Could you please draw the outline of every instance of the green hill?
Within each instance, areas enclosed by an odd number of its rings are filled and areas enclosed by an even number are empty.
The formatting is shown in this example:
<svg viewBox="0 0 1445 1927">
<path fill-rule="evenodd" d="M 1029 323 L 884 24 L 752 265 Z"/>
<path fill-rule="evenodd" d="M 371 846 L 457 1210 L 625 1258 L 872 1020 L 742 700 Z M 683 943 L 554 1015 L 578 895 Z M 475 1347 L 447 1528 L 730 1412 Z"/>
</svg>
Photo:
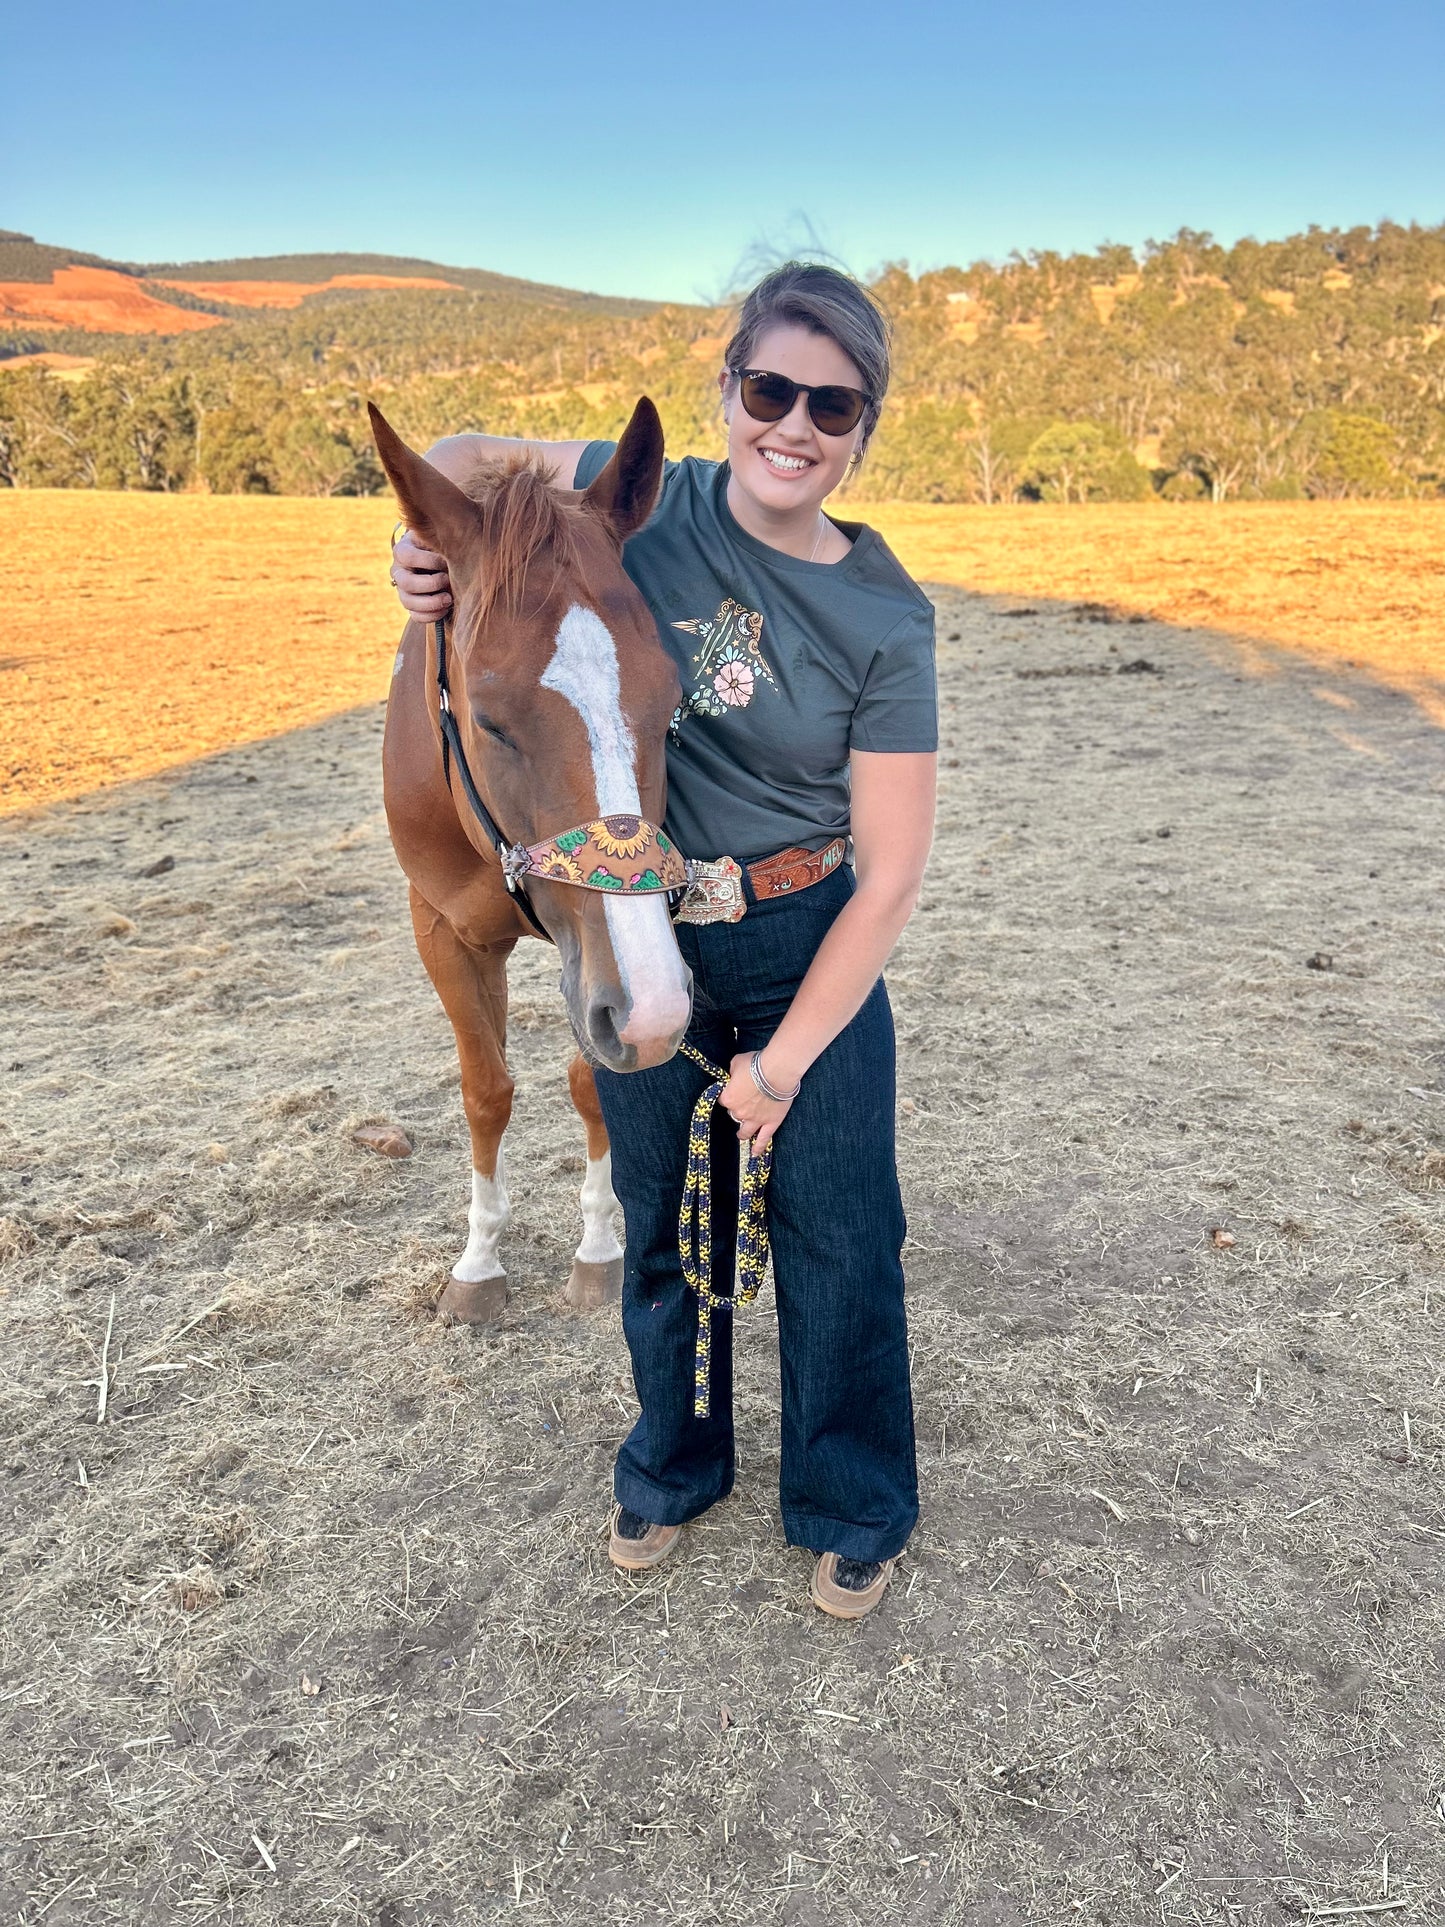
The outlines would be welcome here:
<svg viewBox="0 0 1445 1927">
<path fill-rule="evenodd" d="M 1047 252 L 920 273 L 890 267 L 873 285 L 895 323 L 896 379 L 854 497 L 968 502 L 1445 494 L 1445 226 L 1384 224 L 1224 245 L 1189 229 L 1137 251 L 1115 246 L 1066 256 Z M 414 443 L 467 427 L 556 439 L 613 435 L 643 391 L 658 401 L 672 454 L 722 452 L 715 379 L 729 318 L 724 310 L 617 300 L 419 260 L 376 255 L 319 254 L 124 267 L 163 298 L 157 278 L 327 280 L 340 273 L 419 274 L 461 283 L 456 290 L 323 290 L 291 310 L 254 310 L 178 293 L 175 301 L 211 309 L 225 324 L 178 336 L 104 337 L 18 321 L 0 335 L 0 358 L 58 349 L 92 364 L 57 378 L 35 365 L 0 370 L 0 484 L 342 493 L 382 489 L 363 404 L 374 397 Z M 49 261 L 116 265 L 0 235 L 0 272 L 8 250 L 30 279 Z"/>
<path fill-rule="evenodd" d="M 481 269 L 451 266 L 417 258 L 368 253 L 329 252 L 162 263 L 125 262 L 74 249 L 41 243 L 25 233 L 0 229 L 0 283 L 46 284 L 59 268 L 75 265 L 103 268 L 145 281 L 178 280 L 324 282 L 336 276 L 369 275 L 446 280 L 468 290 L 585 309 L 591 312 L 632 316 L 652 311 L 657 303 L 542 284 Z"/>
<path fill-rule="evenodd" d="M 125 271 L 153 280 L 241 281 L 266 280 L 321 283 L 337 276 L 369 275 L 442 279 L 472 291 L 509 295 L 588 309 L 600 313 L 635 315 L 648 312 L 659 304 L 541 284 L 480 269 L 449 266 L 424 259 L 377 254 L 336 252 L 300 254 L 126 266 Z"/>
<path fill-rule="evenodd" d="M 39 284 L 49 283 L 57 269 L 72 265 L 79 265 L 114 269 L 129 274 L 138 274 L 142 271 L 85 252 L 38 243 L 31 236 L 15 231 L 0 229 L 0 282 Z"/>
</svg>

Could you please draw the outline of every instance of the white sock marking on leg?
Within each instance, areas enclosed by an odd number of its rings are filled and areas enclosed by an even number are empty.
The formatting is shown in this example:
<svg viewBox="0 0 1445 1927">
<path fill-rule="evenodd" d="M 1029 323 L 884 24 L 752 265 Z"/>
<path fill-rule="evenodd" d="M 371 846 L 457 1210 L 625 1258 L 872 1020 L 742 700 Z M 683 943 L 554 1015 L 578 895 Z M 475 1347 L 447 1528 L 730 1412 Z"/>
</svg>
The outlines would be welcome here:
<svg viewBox="0 0 1445 1927">
<path fill-rule="evenodd" d="M 614 1229 L 614 1214 L 619 1207 L 611 1182 L 611 1151 L 596 1159 L 589 1158 L 580 1196 L 584 1225 L 583 1237 L 575 1255 L 582 1262 L 599 1264 L 608 1263 L 622 1256 L 622 1247 Z"/>
<path fill-rule="evenodd" d="M 510 1204 L 505 1185 L 504 1151 L 499 1144 L 495 1176 L 489 1178 L 473 1169 L 468 1242 L 464 1253 L 453 1268 L 452 1277 L 468 1283 L 506 1275 L 498 1254 L 500 1239 L 510 1217 Z"/>
</svg>

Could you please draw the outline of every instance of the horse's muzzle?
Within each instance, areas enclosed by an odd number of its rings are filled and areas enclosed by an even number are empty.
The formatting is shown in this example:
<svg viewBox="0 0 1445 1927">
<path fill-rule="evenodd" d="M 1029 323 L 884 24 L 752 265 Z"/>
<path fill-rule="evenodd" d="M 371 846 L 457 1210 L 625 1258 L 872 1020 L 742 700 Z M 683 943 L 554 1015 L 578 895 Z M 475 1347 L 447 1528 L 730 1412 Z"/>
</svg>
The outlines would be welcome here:
<svg viewBox="0 0 1445 1927">
<path fill-rule="evenodd" d="M 619 986 L 596 986 L 587 1001 L 583 1026 L 587 1051 L 605 1068 L 619 1072 L 649 1069 L 673 1057 L 686 1031 L 691 1012 L 691 972 L 687 972 L 685 986 L 653 998 L 639 1006 L 631 1001 Z"/>
</svg>

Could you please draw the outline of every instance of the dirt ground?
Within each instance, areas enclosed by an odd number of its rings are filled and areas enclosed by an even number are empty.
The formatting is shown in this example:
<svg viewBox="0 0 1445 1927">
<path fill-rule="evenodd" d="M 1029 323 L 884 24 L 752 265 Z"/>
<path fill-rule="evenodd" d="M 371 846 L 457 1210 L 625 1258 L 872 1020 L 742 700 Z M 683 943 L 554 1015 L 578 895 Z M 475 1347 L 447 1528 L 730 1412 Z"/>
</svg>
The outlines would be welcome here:
<svg viewBox="0 0 1445 1927">
<path fill-rule="evenodd" d="M 0 1577 L 0 1907 L 27 1924 L 567 1922 L 1237 1924 L 1445 1918 L 1445 1498 L 1440 1411 L 1445 1095 L 1439 895 L 1445 740 L 1416 703 L 1372 679 L 1147 621 L 939 588 L 945 773 L 937 846 L 922 904 L 888 972 L 901 1038 L 900 1133 L 924 1516 L 885 1608 L 853 1629 L 818 1617 L 776 1520 L 777 1360 L 767 1294 L 739 1332 L 740 1486 L 649 1582 L 614 1575 L 604 1555 L 611 1455 L 634 1409 L 618 1319 L 563 1308 L 583 1150 L 563 1085 L 568 1043 L 550 952 L 526 945 L 513 968 L 512 1305 L 496 1330 L 444 1329 L 430 1307 L 464 1235 L 467 1155 L 450 1034 L 415 958 L 378 803 L 379 710 L 371 706 L 1 822 L 6 1098 L 0 1129 L 0 1397 L 8 1521 Z M 381 1117 L 414 1133 L 416 1155 L 394 1164 L 355 1148 L 350 1130 Z"/>
</svg>

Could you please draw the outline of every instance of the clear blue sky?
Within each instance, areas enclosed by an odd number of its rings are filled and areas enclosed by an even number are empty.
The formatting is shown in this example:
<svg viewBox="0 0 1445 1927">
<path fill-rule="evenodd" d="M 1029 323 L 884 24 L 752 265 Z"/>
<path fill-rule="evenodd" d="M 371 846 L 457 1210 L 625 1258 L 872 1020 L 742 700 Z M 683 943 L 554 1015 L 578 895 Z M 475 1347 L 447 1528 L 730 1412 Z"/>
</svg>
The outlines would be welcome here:
<svg viewBox="0 0 1445 1927">
<path fill-rule="evenodd" d="M 1106 239 L 1135 244 L 1185 226 L 1269 238 L 1306 226 L 1445 219 L 1445 4 L 1431 0 L 1222 0 L 1192 7 L 1161 0 L 1038 0 L 1032 5 L 727 0 L 705 10 L 678 0 L 383 6 L 368 0 L 211 5 L 77 0 L 5 38 L 0 98 L 6 132 L 0 225 L 120 259 L 169 260 L 322 249 L 407 253 L 608 292 L 688 299 L 719 293 L 752 243 L 797 239 L 804 224 L 859 272 L 901 258 L 917 268 L 1035 248 L 1089 248 Z"/>
</svg>

